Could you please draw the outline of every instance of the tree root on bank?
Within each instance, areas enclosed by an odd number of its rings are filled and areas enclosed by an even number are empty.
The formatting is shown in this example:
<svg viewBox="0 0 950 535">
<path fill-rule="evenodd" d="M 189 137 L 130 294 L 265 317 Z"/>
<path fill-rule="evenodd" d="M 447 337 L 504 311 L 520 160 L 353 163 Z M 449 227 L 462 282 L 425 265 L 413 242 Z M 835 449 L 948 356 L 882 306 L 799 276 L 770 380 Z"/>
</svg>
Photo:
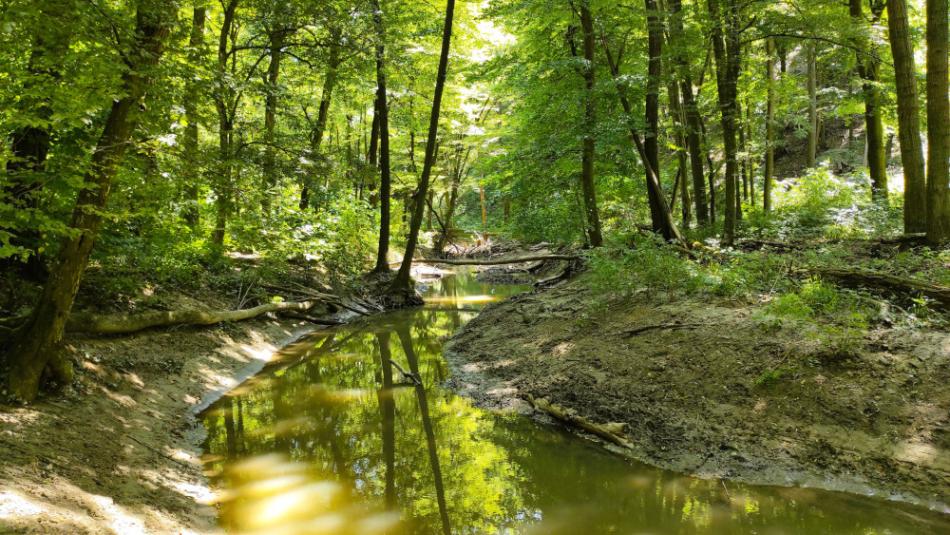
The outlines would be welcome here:
<svg viewBox="0 0 950 535">
<path fill-rule="evenodd" d="M 496 265 L 551 260 L 575 260 L 579 258 L 577 255 L 569 255 L 552 254 L 548 255 L 538 255 L 514 258 L 484 259 L 414 259 L 413 263 L 425 263 L 455 265 Z"/>
<path fill-rule="evenodd" d="M 575 411 L 550 402 L 545 398 L 535 398 L 529 395 L 527 400 L 535 409 L 571 426 L 579 428 L 617 445 L 629 449 L 633 449 L 633 444 L 622 434 L 625 424 L 614 422 L 603 424 L 596 424 L 579 415 Z"/>
<path fill-rule="evenodd" d="M 903 295 L 922 294 L 936 301 L 941 308 L 950 310 L 950 287 L 936 285 L 920 280 L 905 277 L 901 277 L 873 271 L 837 269 L 833 268 L 812 268 L 808 271 L 846 286 L 872 288 L 888 291 Z"/>
<path fill-rule="evenodd" d="M 67 332 L 94 334 L 126 334 L 156 327 L 166 327 L 178 325 L 210 325 L 218 323 L 240 321 L 254 318 L 267 313 L 278 312 L 306 313 L 322 302 L 318 301 L 269 303 L 246 309 L 234 310 L 208 310 L 190 309 L 170 311 L 158 311 L 133 314 L 109 314 L 75 313 L 70 315 L 66 327 Z"/>
</svg>

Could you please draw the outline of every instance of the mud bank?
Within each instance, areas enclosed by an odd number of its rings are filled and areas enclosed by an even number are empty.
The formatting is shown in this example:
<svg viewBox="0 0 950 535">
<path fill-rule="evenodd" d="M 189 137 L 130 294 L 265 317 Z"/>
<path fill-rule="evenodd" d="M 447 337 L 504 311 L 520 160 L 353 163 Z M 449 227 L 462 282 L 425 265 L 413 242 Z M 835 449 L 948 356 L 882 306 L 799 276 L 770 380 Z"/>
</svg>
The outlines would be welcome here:
<svg viewBox="0 0 950 535">
<path fill-rule="evenodd" d="M 525 295 L 489 307 L 454 336 L 445 349 L 454 374 L 452 385 L 481 405 L 530 412 L 532 398 L 561 407 L 584 420 L 616 430 L 627 444 L 622 453 L 659 467 L 710 478 L 726 478 L 759 484 L 814 486 L 917 502 L 946 513 L 950 486 L 950 336 L 947 332 L 877 327 L 849 347 L 831 346 L 809 335 L 805 326 L 763 322 L 748 305 L 706 300 L 666 300 L 645 294 L 625 300 L 593 295 L 582 278 L 546 291 Z"/>
<path fill-rule="evenodd" d="M 0 410 L 0 533 L 209 533 L 218 532 L 215 509 L 207 504 L 211 494 L 199 460 L 201 433 L 194 419 L 195 411 L 261 369 L 280 347 L 316 328 L 308 323 L 284 321 L 251 321 L 212 328 L 189 328 L 147 332 L 119 338 L 71 339 L 68 346 L 77 365 L 77 381 L 62 393 L 29 406 Z"/>
</svg>

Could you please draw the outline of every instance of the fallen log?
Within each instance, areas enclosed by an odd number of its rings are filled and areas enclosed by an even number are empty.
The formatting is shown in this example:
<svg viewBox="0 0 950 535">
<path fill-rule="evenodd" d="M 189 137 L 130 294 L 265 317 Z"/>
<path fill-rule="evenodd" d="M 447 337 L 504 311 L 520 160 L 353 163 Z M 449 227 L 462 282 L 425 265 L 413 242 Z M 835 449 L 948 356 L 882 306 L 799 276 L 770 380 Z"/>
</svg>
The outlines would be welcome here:
<svg viewBox="0 0 950 535">
<path fill-rule="evenodd" d="M 270 312 L 306 312 L 322 302 L 318 301 L 304 301 L 302 302 L 291 302 L 269 303 L 246 309 L 234 310 L 211 310 L 191 309 L 168 311 L 156 311 L 133 314 L 99 314 L 79 312 L 71 314 L 67 321 L 66 330 L 70 332 L 92 334 L 126 334 L 156 327 L 166 327 L 178 325 L 210 325 L 218 323 L 241 321 L 257 317 Z"/>
<path fill-rule="evenodd" d="M 574 410 L 565 408 L 550 402 L 544 398 L 536 398 L 528 396 L 528 401 L 535 409 L 545 413 L 565 423 L 579 428 L 615 444 L 628 449 L 633 449 L 633 444 L 623 435 L 624 423 L 612 422 L 604 424 L 599 424 L 592 422 L 577 414 Z"/>
<path fill-rule="evenodd" d="M 932 284 L 924 281 L 905 277 L 901 277 L 873 271 L 852 270 L 829 268 L 813 268 L 809 271 L 846 286 L 872 288 L 903 294 L 922 294 L 934 300 L 944 309 L 950 309 L 950 287 Z"/>
<path fill-rule="evenodd" d="M 413 263 L 424 263 L 454 265 L 498 265 L 539 261 L 554 260 L 575 260 L 581 257 L 573 255 L 549 254 L 551 255 L 538 255 L 514 258 L 482 259 L 414 259 Z"/>
</svg>

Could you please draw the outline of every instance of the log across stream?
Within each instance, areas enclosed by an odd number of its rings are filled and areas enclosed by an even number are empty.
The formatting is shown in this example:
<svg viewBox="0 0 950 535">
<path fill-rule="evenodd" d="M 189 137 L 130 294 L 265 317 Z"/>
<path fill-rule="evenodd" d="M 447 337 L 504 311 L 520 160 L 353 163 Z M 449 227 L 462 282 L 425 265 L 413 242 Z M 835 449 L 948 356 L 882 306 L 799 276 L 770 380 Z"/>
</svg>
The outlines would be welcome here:
<svg viewBox="0 0 950 535">
<path fill-rule="evenodd" d="M 595 442 L 524 416 L 483 411 L 443 386 L 453 372 L 442 356 L 442 341 L 477 313 L 472 310 L 528 287 L 480 284 L 469 271 L 460 271 L 429 286 L 426 308 L 382 314 L 348 325 L 330 328 L 285 348 L 275 363 L 211 407 L 204 415 L 207 468 L 220 495 L 217 502 L 223 527 L 233 532 L 292 533 L 476 533 L 533 531 L 539 533 L 920 533 L 950 532 L 950 518 L 907 505 L 863 496 L 801 488 L 757 487 L 718 479 L 698 479 L 646 466 L 614 455 Z"/>
</svg>

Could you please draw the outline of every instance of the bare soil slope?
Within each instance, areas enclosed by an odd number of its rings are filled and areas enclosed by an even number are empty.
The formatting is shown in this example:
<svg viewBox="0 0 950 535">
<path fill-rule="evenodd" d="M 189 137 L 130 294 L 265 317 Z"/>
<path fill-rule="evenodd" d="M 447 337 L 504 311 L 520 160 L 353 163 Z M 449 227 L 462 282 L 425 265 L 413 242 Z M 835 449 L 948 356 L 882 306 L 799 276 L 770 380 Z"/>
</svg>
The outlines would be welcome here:
<svg viewBox="0 0 950 535">
<path fill-rule="evenodd" d="M 950 333 L 877 327 L 852 347 L 831 347 L 809 336 L 804 326 L 764 323 L 743 305 L 694 300 L 671 300 L 645 294 L 627 301 L 592 295 L 582 278 L 548 291 L 526 295 L 489 307 L 452 339 L 446 349 L 455 372 L 455 386 L 486 406 L 525 406 L 524 400 L 543 399 L 594 423 L 620 430 L 630 444 L 627 453 L 657 466 L 702 476 L 731 478 L 755 483 L 788 485 L 801 484 L 857 492 L 876 492 L 917 501 L 945 510 L 950 490 L 950 348 Z"/>
<path fill-rule="evenodd" d="M 215 510 L 206 504 L 212 496 L 199 461 L 201 436 L 192 417 L 193 410 L 262 368 L 276 349 L 314 327 L 274 321 L 252 321 L 210 328 L 187 328 L 147 332 L 120 338 L 72 339 L 70 349 L 77 364 L 77 381 L 61 394 L 27 407 L 0 409 L 0 533 L 124 534 L 129 533 L 217 533 Z"/>
</svg>

